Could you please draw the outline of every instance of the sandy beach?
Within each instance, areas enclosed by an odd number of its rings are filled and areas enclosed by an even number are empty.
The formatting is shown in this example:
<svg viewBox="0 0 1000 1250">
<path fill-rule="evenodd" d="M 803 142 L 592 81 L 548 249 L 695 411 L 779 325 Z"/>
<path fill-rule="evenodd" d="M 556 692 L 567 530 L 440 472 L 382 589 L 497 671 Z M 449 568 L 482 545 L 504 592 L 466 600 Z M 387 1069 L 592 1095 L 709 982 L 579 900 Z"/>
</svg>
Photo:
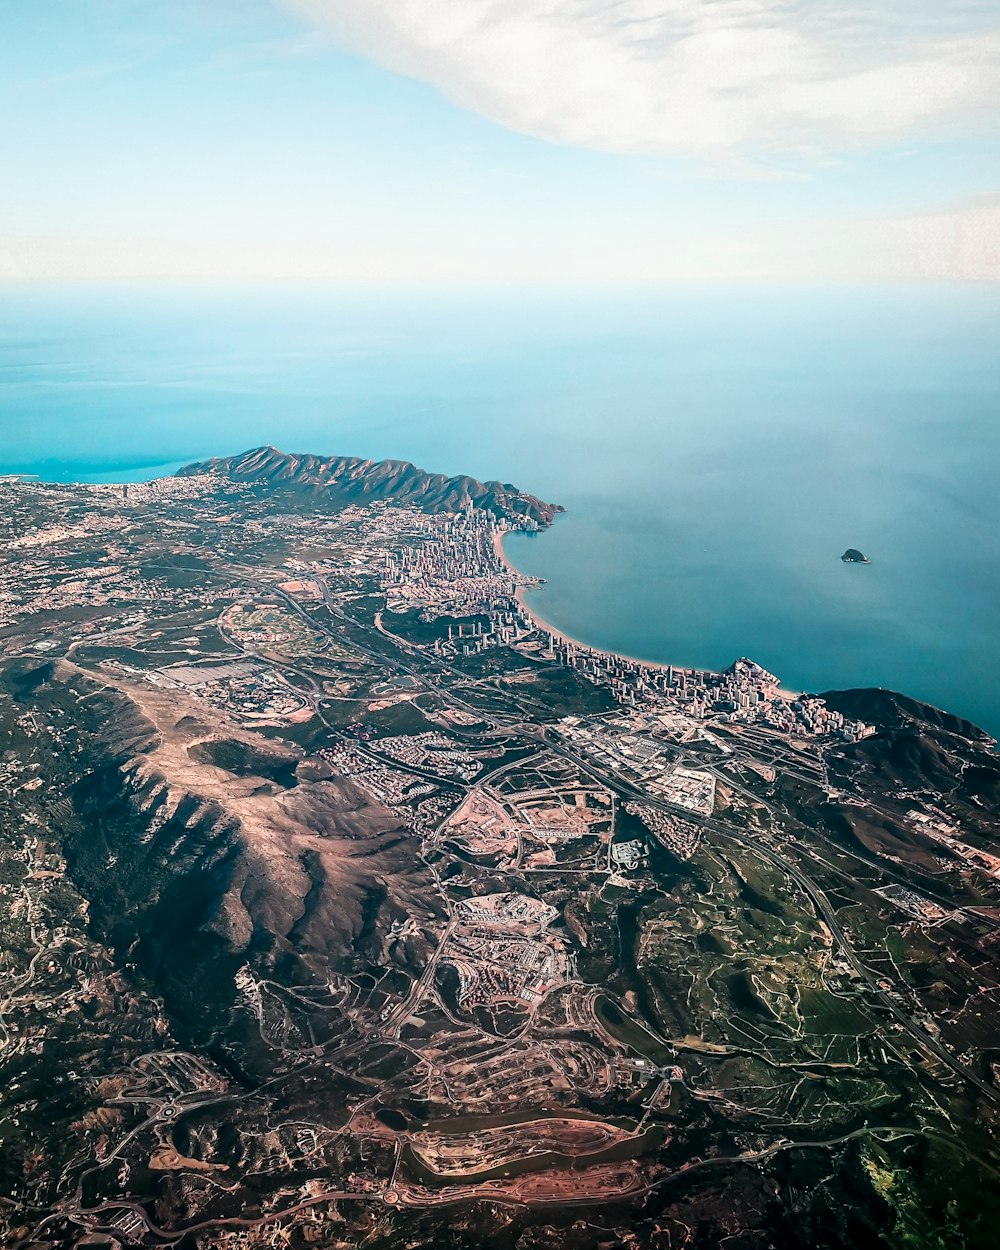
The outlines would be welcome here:
<svg viewBox="0 0 1000 1250">
<path fill-rule="evenodd" d="M 526 591 L 533 588 L 527 584 L 518 588 L 515 596 L 525 614 L 539 630 L 551 633 L 556 640 L 585 650 L 594 654 L 627 661 L 656 672 L 664 672 L 670 667 L 677 671 L 696 671 L 691 669 L 682 669 L 682 666 L 668 665 L 597 647 L 565 632 L 546 620 L 534 609 L 527 604 L 525 597 Z M 503 546 L 504 537 L 511 531 L 498 531 L 494 538 L 494 548 L 498 559 L 517 579 L 526 577 L 508 558 Z"/>
<path fill-rule="evenodd" d="M 578 647 L 593 654 L 626 661 L 661 674 L 671 667 L 674 672 L 703 673 L 715 674 L 718 670 L 696 669 L 681 665 L 670 665 L 652 661 L 624 653 L 616 652 L 594 646 L 571 635 L 553 625 L 527 604 L 525 594 L 532 586 L 526 585 L 518 588 L 515 596 L 523 611 L 537 629 L 551 633 L 555 639 L 562 643 Z M 526 577 L 508 558 L 503 546 L 503 539 L 510 530 L 498 532 L 494 539 L 494 548 L 498 559 L 517 579 Z M 780 696 L 790 701 L 798 698 L 801 692 L 779 685 L 777 692 Z"/>
</svg>

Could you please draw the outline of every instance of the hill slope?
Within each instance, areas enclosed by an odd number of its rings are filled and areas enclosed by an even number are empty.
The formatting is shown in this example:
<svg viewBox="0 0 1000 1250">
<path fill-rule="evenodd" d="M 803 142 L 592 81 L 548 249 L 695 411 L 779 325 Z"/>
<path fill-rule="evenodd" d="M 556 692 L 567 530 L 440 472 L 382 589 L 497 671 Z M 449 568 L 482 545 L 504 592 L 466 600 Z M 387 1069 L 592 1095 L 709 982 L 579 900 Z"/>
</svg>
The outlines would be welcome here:
<svg viewBox="0 0 1000 1250">
<path fill-rule="evenodd" d="M 933 706 L 897 692 L 880 688 L 858 688 L 856 689 L 826 691 L 819 695 L 828 706 L 850 717 L 873 723 L 881 730 L 896 729 L 906 726 L 924 726 L 988 746 L 993 742 L 982 729 L 970 722 Z"/>
<path fill-rule="evenodd" d="M 508 483 L 482 482 L 468 476 L 448 477 L 442 474 L 425 472 L 409 462 L 394 460 L 374 461 L 352 457 L 328 457 L 306 454 L 289 454 L 267 446 L 225 458 L 218 458 L 182 467 L 178 477 L 214 473 L 240 481 L 257 483 L 327 500 L 336 505 L 385 501 L 413 506 L 428 512 L 456 512 L 472 506 L 519 527 L 548 526 L 561 507 L 539 500 Z"/>
</svg>

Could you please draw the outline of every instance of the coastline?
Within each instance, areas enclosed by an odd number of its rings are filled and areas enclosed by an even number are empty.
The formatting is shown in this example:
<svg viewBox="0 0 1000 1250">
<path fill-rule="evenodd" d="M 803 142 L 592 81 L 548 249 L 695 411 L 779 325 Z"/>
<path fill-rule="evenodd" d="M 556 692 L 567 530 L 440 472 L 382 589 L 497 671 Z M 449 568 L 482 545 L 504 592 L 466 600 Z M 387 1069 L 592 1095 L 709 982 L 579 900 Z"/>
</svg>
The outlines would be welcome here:
<svg viewBox="0 0 1000 1250">
<path fill-rule="evenodd" d="M 654 661 L 596 646 L 577 638 L 547 621 L 539 612 L 528 605 L 525 598 L 526 592 L 534 587 L 525 583 L 517 588 L 515 598 L 524 613 L 537 629 L 551 633 L 553 638 L 564 644 L 575 646 L 593 654 L 627 662 L 648 670 L 663 673 L 671 669 L 680 672 L 720 675 L 723 670 L 704 668 Z M 503 541 L 507 534 L 515 531 L 511 529 L 497 531 L 494 540 L 494 550 L 499 561 L 515 578 L 522 579 L 526 577 L 512 562 L 504 550 Z M 779 695 L 788 700 L 799 698 L 804 692 L 790 689 L 780 683 L 776 691 Z"/>
<path fill-rule="evenodd" d="M 719 676 L 723 670 L 657 662 L 590 644 L 553 625 L 536 610 L 528 605 L 525 598 L 526 592 L 534 587 L 529 582 L 518 586 L 514 596 L 525 615 L 538 630 L 549 632 L 559 642 L 577 647 L 592 654 L 628 662 L 641 668 L 661 673 L 671 669 L 678 672 L 699 673 Z M 510 533 L 518 532 L 514 527 L 496 531 L 493 544 L 497 559 L 516 580 L 532 576 L 524 573 L 515 566 L 504 549 L 503 540 Z M 820 687 L 811 687 L 806 691 L 787 688 L 779 679 L 778 695 L 790 702 Z M 996 736 L 975 722 L 970 722 L 994 744 L 993 750 L 1000 755 L 1000 735 Z M 903 698 L 912 698 L 947 715 L 959 715 L 917 696 L 910 696 L 904 694 Z M 879 690 L 893 688 L 878 686 Z"/>
<path fill-rule="evenodd" d="M 545 619 L 538 611 L 527 604 L 525 596 L 532 586 L 526 584 L 518 587 L 514 596 L 525 614 L 539 630 L 549 632 L 560 642 L 581 648 L 595 654 L 626 661 L 657 672 L 664 672 L 672 668 L 680 671 L 714 673 L 718 670 L 704 669 L 695 669 L 691 667 L 658 662 L 595 646 L 568 633 Z M 507 534 L 515 531 L 509 529 L 498 531 L 494 539 L 494 549 L 500 562 L 515 578 L 522 579 L 526 577 L 512 562 L 504 550 L 503 541 Z"/>
</svg>

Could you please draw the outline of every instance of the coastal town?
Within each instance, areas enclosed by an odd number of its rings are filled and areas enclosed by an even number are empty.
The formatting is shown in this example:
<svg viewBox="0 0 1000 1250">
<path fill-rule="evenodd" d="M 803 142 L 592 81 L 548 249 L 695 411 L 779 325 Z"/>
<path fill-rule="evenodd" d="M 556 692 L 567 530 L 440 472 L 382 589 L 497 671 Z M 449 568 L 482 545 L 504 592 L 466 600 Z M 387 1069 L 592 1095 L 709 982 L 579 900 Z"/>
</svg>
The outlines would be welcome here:
<svg viewBox="0 0 1000 1250">
<path fill-rule="evenodd" d="M 506 526 L 480 513 L 432 519 L 429 528 L 439 531 L 421 546 L 419 554 L 387 559 L 382 585 L 389 610 L 399 612 L 417 608 L 428 622 L 447 616 L 485 617 L 468 626 L 456 625 L 433 648 L 442 657 L 468 656 L 503 646 L 569 667 L 610 690 L 621 704 L 638 711 L 736 726 L 759 726 L 790 735 L 834 736 L 852 743 L 871 735 L 874 728 L 826 707 L 819 698 L 782 691 L 779 679 L 751 660 L 740 657 L 725 671 L 715 672 L 649 663 L 588 647 L 554 630 L 526 606 L 524 591 L 539 583 L 520 574 L 506 560 L 502 546 Z"/>
</svg>

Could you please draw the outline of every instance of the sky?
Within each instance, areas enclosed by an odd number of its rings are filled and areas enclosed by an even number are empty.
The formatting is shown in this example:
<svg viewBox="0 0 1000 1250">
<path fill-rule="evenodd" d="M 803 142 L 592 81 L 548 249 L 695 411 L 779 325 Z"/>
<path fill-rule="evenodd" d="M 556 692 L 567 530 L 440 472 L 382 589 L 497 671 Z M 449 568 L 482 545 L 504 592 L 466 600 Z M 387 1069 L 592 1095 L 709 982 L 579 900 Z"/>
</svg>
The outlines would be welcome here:
<svg viewBox="0 0 1000 1250">
<path fill-rule="evenodd" d="M 712 279 L 1000 279 L 1000 0 L 322 0 L 5 0 L 0 7 L 0 282 L 88 279 L 278 279 L 364 283 L 636 283 Z"/>
</svg>

